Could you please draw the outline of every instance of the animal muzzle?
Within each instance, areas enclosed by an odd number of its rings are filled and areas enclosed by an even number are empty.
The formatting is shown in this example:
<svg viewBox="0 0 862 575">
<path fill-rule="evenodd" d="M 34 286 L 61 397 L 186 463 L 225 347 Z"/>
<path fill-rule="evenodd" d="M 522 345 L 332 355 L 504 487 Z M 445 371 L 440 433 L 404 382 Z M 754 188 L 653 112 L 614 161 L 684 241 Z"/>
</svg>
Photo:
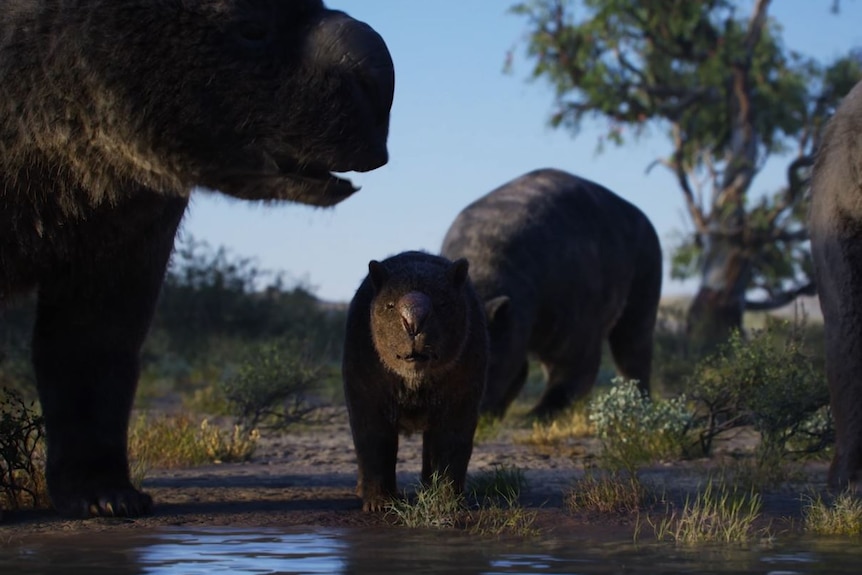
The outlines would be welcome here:
<svg viewBox="0 0 862 575">
<path fill-rule="evenodd" d="M 365 23 L 354 19 L 339 11 L 327 10 L 313 33 L 314 43 L 321 61 L 330 61 L 334 67 L 342 70 L 350 79 L 349 85 L 354 103 L 363 112 L 353 121 L 362 121 L 352 128 L 360 131 L 350 135 L 362 143 L 346 151 L 342 150 L 335 151 L 329 168 L 334 171 L 370 171 L 388 163 L 387 142 L 390 112 L 394 95 L 394 65 L 385 42 L 377 32 Z"/>
<path fill-rule="evenodd" d="M 402 325 L 405 331 L 412 340 L 415 340 L 423 331 L 426 321 L 432 312 L 432 303 L 430 298 L 426 294 L 416 291 L 411 291 L 400 298 L 397 304 L 401 317 Z"/>
</svg>

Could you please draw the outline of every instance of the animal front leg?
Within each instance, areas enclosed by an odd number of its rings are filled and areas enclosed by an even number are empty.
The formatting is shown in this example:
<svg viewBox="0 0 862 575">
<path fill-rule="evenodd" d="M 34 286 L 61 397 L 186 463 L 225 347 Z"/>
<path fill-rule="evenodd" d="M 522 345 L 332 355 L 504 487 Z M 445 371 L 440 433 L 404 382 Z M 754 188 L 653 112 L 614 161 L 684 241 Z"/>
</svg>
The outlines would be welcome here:
<svg viewBox="0 0 862 575">
<path fill-rule="evenodd" d="M 172 248 L 174 235 L 186 202 L 161 198 L 131 203 L 127 211 L 114 214 L 118 220 L 94 218 L 86 223 L 96 241 L 73 246 L 70 251 L 73 255 L 60 260 L 40 282 L 33 340 L 33 360 L 39 396 L 46 425 L 47 449 L 46 475 L 50 499 L 59 513 L 69 516 L 134 516 L 150 512 L 152 501 L 150 496 L 135 489 L 130 482 L 127 449 L 128 424 L 139 372 L 139 351 L 149 327 L 165 268 Z M 119 228 L 131 228 L 131 238 L 123 233 Z"/>
<path fill-rule="evenodd" d="M 394 426 L 379 422 L 375 423 L 367 419 L 365 424 L 352 422 L 354 442 L 358 465 L 358 478 L 356 492 L 363 502 L 363 511 L 370 512 L 382 511 L 396 494 L 396 470 L 398 443 L 398 434 Z"/>
<path fill-rule="evenodd" d="M 423 433 L 423 460 L 421 477 L 425 486 L 430 485 L 434 474 L 441 478 L 451 480 L 456 493 L 461 494 L 465 487 L 467 471 L 473 448 L 473 440 L 478 418 L 472 413 L 466 415 L 462 418 L 441 418 L 439 425 Z"/>
<path fill-rule="evenodd" d="M 598 373 L 601 356 L 601 347 L 600 342 L 591 349 L 585 353 L 575 362 L 562 362 L 542 361 L 547 381 L 545 391 L 536 405 L 531 411 L 531 415 L 541 418 L 552 418 L 569 407 L 574 402 L 587 396 L 593 388 Z"/>
<path fill-rule="evenodd" d="M 826 369 L 832 415 L 834 420 L 836 437 L 835 450 L 829 473 L 829 484 L 837 488 L 850 487 L 858 491 L 862 480 L 862 337 L 859 320 L 862 315 L 862 306 L 855 295 L 859 288 L 855 288 L 851 297 L 830 297 L 835 280 L 830 285 L 826 281 L 820 297 L 823 304 L 826 351 Z"/>
</svg>

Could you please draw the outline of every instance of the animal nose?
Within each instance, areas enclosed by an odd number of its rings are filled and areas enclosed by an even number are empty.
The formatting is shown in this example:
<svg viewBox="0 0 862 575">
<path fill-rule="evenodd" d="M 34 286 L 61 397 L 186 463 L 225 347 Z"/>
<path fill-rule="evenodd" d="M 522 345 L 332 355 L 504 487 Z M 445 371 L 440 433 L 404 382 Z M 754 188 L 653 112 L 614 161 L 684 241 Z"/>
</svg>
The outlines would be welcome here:
<svg viewBox="0 0 862 575">
<path fill-rule="evenodd" d="M 354 150 L 349 162 L 336 162 L 335 171 L 370 171 L 388 163 L 387 141 L 390 113 L 393 102 L 395 82 L 393 61 L 384 40 L 375 30 L 365 23 L 351 18 L 342 12 L 329 10 L 315 32 L 319 40 L 321 61 L 329 61 L 338 68 L 347 72 L 352 79 L 352 88 L 356 104 L 368 113 L 362 123 L 363 145 Z"/>
<path fill-rule="evenodd" d="M 409 337 L 414 338 L 422 332 L 426 319 L 430 315 L 432 308 L 431 300 L 427 295 L 421 292 L 413 291 L 406 294 L 400 298 L 398 305 L 401 316 L 402 324 Z"/>
</svg>

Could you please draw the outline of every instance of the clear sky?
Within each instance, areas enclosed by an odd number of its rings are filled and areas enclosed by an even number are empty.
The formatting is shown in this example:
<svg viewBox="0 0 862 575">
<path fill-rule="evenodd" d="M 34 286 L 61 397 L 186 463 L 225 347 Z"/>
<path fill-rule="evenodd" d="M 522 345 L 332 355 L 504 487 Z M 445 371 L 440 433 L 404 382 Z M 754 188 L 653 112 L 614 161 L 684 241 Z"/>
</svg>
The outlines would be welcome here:
<svg viewBox="0 0 862 575">
<path fill-rule="evenodd" d="M 652 160 L 669 152 L 669 145 L 660 132 L 623 147 L 608 146 L 602 154 L 595 153 L 599 128 L 587 125 L 576 138 L 563 130 L 549 129 L 547 122 L 553 103 L 553 91 L 544 81 L 527 82 L 531 67 L 524 57 L 525 20 L 507 12 L 512 0 L 330 0 L 326 3 L 370 24 L 386 39 L 396 67 L 396 88 L 389 143 L 390 163 L 374 172 L 350 176 L 363 189 L 333 209 L 317 209 L 295 204 L 269 205 L 246 203 L 201 191 L 195 193 L 182 230 L 215 246 L 226 246 L 234 256 L 254 257 L 262 268 L 285 272 L 288 280 L 306 282 L 320 298 L 348 302 L 366 273 L 369 259 L 381 259 L 412 248 L 438 253 L 444 234 L 459 211 L 479 196 L 526 172 L 541 167 L 557 167 L 598 182 L 640 207 L 652 221 L 661 236 L 666 261 L 676 233 L 689 229 L 680 193 L 671 175 L 659 167 L 645 173 Z M 831 0 L 773 0 L 770 13 L 784 28 L 785 46 L 826 61 L 862 45 L 862 0 L 842 0 L 840 15 L 830 13 Z M 753 191 L 775 191 L 782 183 L 784 164 L 774 164 L 755 180 Z M 692 292 L 697 282 L 673 282 L 666 277 L 663 290 L 667 294 Z M 514 49 L 515 65 L 511 74 L 502 72 L 507 52 Z M 739 1 L 741 14 L 749 14 L 750 1 Z"/>
</svg>

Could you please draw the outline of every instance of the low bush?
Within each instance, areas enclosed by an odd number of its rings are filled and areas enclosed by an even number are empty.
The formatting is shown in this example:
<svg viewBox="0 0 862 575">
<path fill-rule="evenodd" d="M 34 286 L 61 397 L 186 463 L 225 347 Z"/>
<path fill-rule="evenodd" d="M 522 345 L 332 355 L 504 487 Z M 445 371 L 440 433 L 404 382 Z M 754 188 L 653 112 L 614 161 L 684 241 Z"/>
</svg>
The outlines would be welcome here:
<svg viewBox="0 0 862 575">
<path fill-rule="evenodd" d="M 45 454 L 44 433 L 44 418 L 36 411 L 35 402 L 26 402 L 17 391 L 6 388 L 0 388 L 0 508 L 45 507 L 49 504 L 44 472 Z"/>
<path fill-rule="evenodd" d="M 785 455 L 795 452 L 811 453 L 822 449 L 831 442 L 832 430 L 828 409 L 829 396 L 822 367 L 805 352 L 802 326 L 788 330 L 786 337 L 778 338 L 773 328 L 753 331 L 747 339 L 737 331 L 717 352 L 698 363 L 686 386 L 686 393 L 696 406 L 695 422 L 702 451 L 709 455 L 716 437 L 732 429 L 751 425 L 761 436 L 757 457 L 765 461 L 779 461 Z"/>
<path fill-rule="evenodd" d="M 589 420 L 595 427 L 596 434 L 602 444 L 602 466 L 614 470 L 625 470 L 632 476 L 639 466 L 660 460 L 685 456 L 690 443 L 689 435 L 692 423 L 692 415 L 683 396 L 667 400 L 653 400 L 638 389 L 636 381 L 615 378 L 607 391 L 595 395 L 589 405 Z"/>
<path fill-rule="evenodd" d="M 220 391 L 227 403 L 228 412 L 235 417 L 239 426 L 245 429 L 268 428 L 283 428 L 301 420 L 315 409 L 309 402 L 309 391 L 323 377 L 324 367 L 310 357 L 305 342 L 295 339 L 284 339 L 250 345 L 235 374 L 220 384 Z"/>
</svg>

